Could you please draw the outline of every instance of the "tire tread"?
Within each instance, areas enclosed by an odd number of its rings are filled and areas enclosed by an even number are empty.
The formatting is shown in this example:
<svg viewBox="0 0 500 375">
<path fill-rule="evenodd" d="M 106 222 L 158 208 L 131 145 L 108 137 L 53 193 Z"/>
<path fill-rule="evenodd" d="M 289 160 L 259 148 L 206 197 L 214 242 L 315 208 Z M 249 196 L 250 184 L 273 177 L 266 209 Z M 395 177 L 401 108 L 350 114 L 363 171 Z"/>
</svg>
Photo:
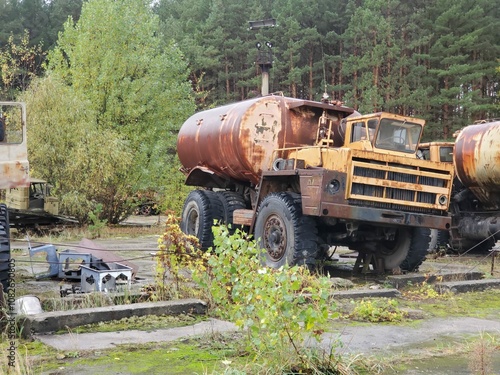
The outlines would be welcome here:
<svg viewBox="0 0 500 375">
<path fill-rule="evenodd" d="M 1 286 L 5 291 L 9 277 L 10 259 L 11 255 L 10 248 L 10 233 L 8 211 L 6 204 L 0 204 L 0 280 Z"/>
</svg>

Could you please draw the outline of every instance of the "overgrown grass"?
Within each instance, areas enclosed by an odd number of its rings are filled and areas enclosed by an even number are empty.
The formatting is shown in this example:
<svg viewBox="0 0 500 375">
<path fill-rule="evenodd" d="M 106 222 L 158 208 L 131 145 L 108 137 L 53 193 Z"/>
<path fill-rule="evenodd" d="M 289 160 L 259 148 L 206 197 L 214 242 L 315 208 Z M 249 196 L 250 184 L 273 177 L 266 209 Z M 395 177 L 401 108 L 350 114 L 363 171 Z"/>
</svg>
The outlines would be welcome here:
<svg viewBox="0 0 500 375">
<path fill-rule="evenodd" d="M 113 332 L 131 330 L 150 331 L 160 329 L 165 329 L 185 326 L 194 324 L 202 321 L 207 318 L 204 316 L 197 316 L 183 314 L 174 316 L 167 315 L 133 316 L 113 321 L 90 324 L 77 327 L 71 330 L 71 332 L 77 334 L 81 333 L 100 332 Z M 56 333 L 61 334 L 68 333 L 68 330 L 64 330 Z"/>
<path fill-rule="evenodd" d="M 115 305 L 113 298 L 109 294 L 94 292 L 96 293 L 87 293 L 75 295 L 71 298 L 48 298 L 41 301 L 43 310 L 47 312 L 54 311 L 65 311 L 89 308 L 102 307 Z"/>
<path fill-rule="evenodd" d="M 24 231 L 13 230 L 11 234 L 14 240 L 25 240 L 27 236 L 34 241 L 38 241 L 44 243 L 71 241 L 79 240 L 83 238 L 94 238 L 95 229 L 88 226 L 69 226 L 67 227 L 57 228 L 49 230 L 35 231 L 30 230 Z M 106 225 L 99 229 L 99 238 L 104 239 L 115 238 L 119 237 L 126 238 L 132 238 L 157 235 L 161 233 L 166 218 L 163 214 L 148 218 L 149 225 Z"/>
<path fill-rule="evenodd" d="M 49 355 L 44 355 L 46 361 L 37 361 L 32 364 L 33 373 L 39 373 L 43 371 L 58 370 L 62 373 L 71 373 L 84 370 L 89 373 L 102 373 L 105 368 L 107 373 L 116 374 L 180 374 L 184 375 L 191 374 L 222 374 L 229 365 L 239 364 L 243 365 L 249 359 L 245 356 L 239 356 L 232 344 L 239 337 L 225 336 L 214 337 L 210 336 L 173 343 L 152 343 L 137 345 L 121 345 L 114 349 L 98 351 L 76 352 L 70 352 L 58 351 L 48 363 Z"/>
<path fill-rule="evenodd" d="M 35 369 L 36 365 L 35 364 L 40 356 L 40 350 L 35 349 L 38 348 L 43 347 L 43 357 L 46 361 L 54 355 L 55 351 L 38 342 L 31 342 L 24 340 L 18 341 L 20 340 L 15 341 L 16 345 L 14 352 L 15 361 L 13 366 L 9 363 L 9 359 L 7 355 L 11 350 L 10 345 L 10 341 L 5 334 L 2 333 L 0 343 L 0 374 L 6 374 L 25 375 L 38 374 Z"/>
<path fill-rule="evenodd" d="M 349 319 L 373 322 L 401 322 L 407 317 L 407 313 L 399 308 L 399 302 L 394 299 L 381 298 L 379 299 L 364 299 L 360 301 L 350 301 L 354 306 L 352 312 L 349 316 Z"/>
<path fill-rule="evenodd" d="M 410 369 L 418 368 L 420 373 L 440 373 L 444 367 L 448 368 L 447 374 L 450 369 L 456 369 L 463 372 L 465 368 L 469 368 L 470 374 L 479 375 L 491 375 L 495 373 L 492 364 L 494 356 L 498 356 L 500 349 L 499 343 L 500 336 L 495 337 L 487 334 L 480 334 L 477 336 L 461 339 L 460 341 L 443 339 L 444 341 L 433 342 L 424 347 L 420 346 L 417 350 L 413 350 L 411 357 L 404 353 L 395 352 L 393 356 L 387 356 L 383 359 L 386 369 L 383 373 L 387 375 L 393 375 L 405 373 Z"/>
<path fill-rule="evenodd" d="M 439 317 L 464 316 L 486 318 L 490 317 L 497 318 L 499 313 L 500 290 L 496 289 L 486 291 L 466 293 L 454 295 L 449 295 L 445 298 L 431 299 L 424 300 L 406 299 L 402 300 L 402 305 L 413 308 L 417 308 L 423 310 L 430 316 Z"/>
<path fill-rule="evenodd" d="M 424 262 L 420 268 L 420 272 L 424 273 L 435 274 L 445 272 L 453 272 L 457 271 L 462 272 L 482 272 L 485 274 L 485 278 L 496 277 L 500 277 L 500 265 L 497 257 L 496 265 L 492 274 L 491 266 L 492 262 L 491 253 L 487 253 L 485 254 L 467 254 L 463 255 L 455 254 L 447 254 L 443 256 L 428 257 L 427 261 Z"/>
</svg>

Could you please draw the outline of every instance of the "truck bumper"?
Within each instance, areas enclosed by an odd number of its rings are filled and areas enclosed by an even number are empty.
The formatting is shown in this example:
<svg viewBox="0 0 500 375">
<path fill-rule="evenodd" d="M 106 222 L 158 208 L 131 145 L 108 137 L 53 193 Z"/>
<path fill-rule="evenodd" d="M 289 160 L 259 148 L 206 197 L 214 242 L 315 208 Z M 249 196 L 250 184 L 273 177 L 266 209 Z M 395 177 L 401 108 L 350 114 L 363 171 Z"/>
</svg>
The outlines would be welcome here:
<svg viewBox="0 0 500 375">
<path fill-rule="evenodd" d="M 432 228 L 444 230 L 448 230 L 451 225 L 451 216 L 440 216 L 421 213 L 391 211 L 387 210 L 374 208 L 360 207 L 322 202 L 319 216 L 332 217 L 340 219 L 351 220 L 390 225 L 395 225 Z"/>
</svg>

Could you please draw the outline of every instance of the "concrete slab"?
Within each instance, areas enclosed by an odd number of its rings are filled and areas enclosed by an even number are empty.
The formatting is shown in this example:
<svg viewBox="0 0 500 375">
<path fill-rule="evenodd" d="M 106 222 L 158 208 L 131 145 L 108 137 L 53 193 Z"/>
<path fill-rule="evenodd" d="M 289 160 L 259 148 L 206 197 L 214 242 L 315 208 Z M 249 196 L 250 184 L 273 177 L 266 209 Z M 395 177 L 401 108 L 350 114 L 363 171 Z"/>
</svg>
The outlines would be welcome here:
<svg viewBox="0 0 500 375">
<path fill-rule="evenodd" d="M 451 282 L 435 283 L 435 290 L 441 293 L 446 293 L 450 292 L 455 294 L 458 293 L 474 292 L 487 290 L 490 289 L 500 289 L 500 279 L 486 279 L 482 280 L 459 281 Z"/>
<path fill-rule="evenodd" d="M 387 277 L 386 281 L 395 288 L 402 288 L 411 284 L 419 284 L 425 282 L 429 283 L 434 283 L 444 281 L 474 280 L 478 280 L 484 278 L 484 273 L 480 272 L 442 272 L 434 274 L 421 274 L 413 273 L 402 275 L 396 275 Z"/>
<path fill-rule="evenodd" d="M 54 332 L 88 324 L 103 322 L 122 319 L 127 317 L 151 315 L 176 315 L 189 313 L 198 314 L 205 314 L 207 306 L 205 302 L 197 299 L 187 299 L 183 300 L 140 303 L 102 307 L 65 311 L 56 311 L 24 316 L 19 319 L 20 330 L 25 338 L 37 334 L 49 332 Z"/>
<path fill-rule="evenodd" d="M 371 298 L 397 298 L 401 297 L 401 293 L 396 289 L 363 289 L 361 290 L 353 290 L 334 292 L 331 296 L 335 299 L 348 299 Z"/>
<path fill-rule="evenodd" d="M 371 357 L 381 354 L 389 354 L 396 357 L 399 353 L 411 351 L 417 358 L 419 352 L 428 351 L 430 346 L 442 342 L 446 345 L 463 345 L 465 338 L 472 336 L 480 337 L 488 332 L 497 337 L 500 332 L 500 319 L 484 319 L 469 317 L 448 317 L 446 318 L 434 318 L 420 322 L 419 324 L 398 326 L 391 324 L 381 324 L 377 323 L 357 325 L 347 325 L 331 332 L 327 332 L 322 335 L 320 346 L 328 352 L 332 346 L 337 348 L 336 353 L 340 355 L 363 354 Z M 424 373 L 438 374 L 438 372 L 430 371 Z M 342 345 L 334 345 L 340 341 Z"/>
<path fill-rule="evenodd" d="M 237 331 L 237 327 L 232 323 L 215 319 L 208 319 L 208 320 L 189 326 L 166 329 L 160 329 L 152 331 L 143 331 L 135 330 L 112 332 L 105 332 L 73 334 L 72 333 L 56 335 L 35 335 L 34 338 L 56 349 L 66 351 L 80 351 L 109 349 L 124 344 L 141 344 L 153 342 L 168 342 L 184 338 L 208 335 L 216 333 Z"/>
</svg>

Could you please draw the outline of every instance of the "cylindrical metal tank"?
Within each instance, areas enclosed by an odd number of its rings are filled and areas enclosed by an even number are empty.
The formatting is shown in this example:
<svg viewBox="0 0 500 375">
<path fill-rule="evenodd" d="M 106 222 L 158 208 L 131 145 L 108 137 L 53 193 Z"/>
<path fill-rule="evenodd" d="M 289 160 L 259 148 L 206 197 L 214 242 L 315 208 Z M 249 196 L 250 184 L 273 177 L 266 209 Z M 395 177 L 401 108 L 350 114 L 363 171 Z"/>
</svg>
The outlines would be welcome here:
<svg viewBox="0 0 500 375">
<path fill-rule="evenodd" d="M 472 191 L 481 202 L 487 206 L 495 206 L 498 204 L 500 195 L 500 121 L 471 125 L 463 129 L 458 136 L 455 144 L 454 155 L 454 163 L 457 176 L 462 183 Z"/>
<path fill-rule="evenodd" d="M 319 102 L 314 102 L 279 96 L 264 96 L 196 113 L 185 122 L 179 131 L 177 145 L 178 156 L 186 172 L 198 167 L 203 167 L 217 174 L 234 180 L 256 184 L 259 182 L 261 171 L 270 167 L 274 158 L 284 156 L 273 154 L 276 148 L 295 147 L 314 144 L 318 128 L 318 120 L 325 108 L 336 120 L 337 127 L 341 119 L 352 113 L 352 109 Z"/>
</svg>

